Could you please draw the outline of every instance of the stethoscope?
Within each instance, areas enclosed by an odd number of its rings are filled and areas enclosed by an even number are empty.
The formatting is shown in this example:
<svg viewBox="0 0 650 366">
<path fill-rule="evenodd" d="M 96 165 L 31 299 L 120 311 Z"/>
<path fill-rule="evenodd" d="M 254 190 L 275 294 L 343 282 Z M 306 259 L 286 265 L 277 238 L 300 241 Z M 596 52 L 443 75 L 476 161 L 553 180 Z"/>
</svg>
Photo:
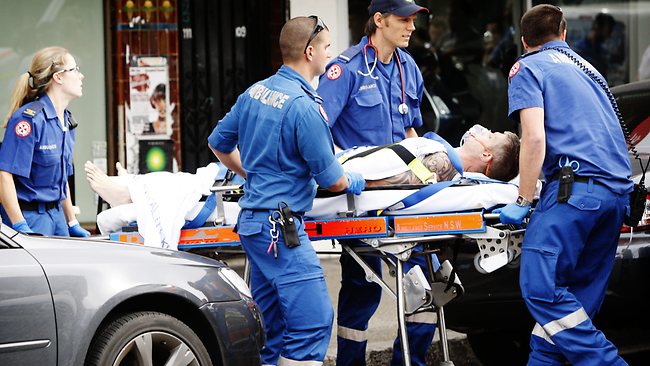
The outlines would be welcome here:
<svg viewBox="0 0 650 366">
<path fill-rule="evenodd" d="M 364 45 L 363 49 L 364 63 L 365 63 L 367 72 L 365 73 L 360 70 L 356 72 L 363 76 L 368 76 L 375 80 L 378 80 L 378 77 L 373 75 L 375 69 L 377 64 L 377 57 L 378 51 L 376 47 L 372 43 L 371 39 L 368 36 L 368 43 Z M 405 102 L 405 85 L 403 71 L 400 59 L 397 50 L 395 50 L 394 53 L 400 76 L 401 86 L 401 93 L 402 103 L 398 107 L 398 112 L 403 115 L 407 114 L 409 110 L 408 106 Z M 369 46 L 375 53 L 375 57 L 373 62 L 372 67 L 370 67 L 367 59 L 367 50 Z"/>
</svg>

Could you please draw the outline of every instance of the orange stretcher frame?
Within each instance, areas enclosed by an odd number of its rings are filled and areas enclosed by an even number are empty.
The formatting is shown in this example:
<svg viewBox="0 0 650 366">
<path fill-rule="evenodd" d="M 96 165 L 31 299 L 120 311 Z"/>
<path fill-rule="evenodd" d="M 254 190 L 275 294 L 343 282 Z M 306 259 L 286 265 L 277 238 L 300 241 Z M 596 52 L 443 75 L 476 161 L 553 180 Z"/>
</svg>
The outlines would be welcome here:
<svg viewBox="0 0 650 366">
<path fill-rule="evenodd" d="M 341 218 L 322 220 L 306 220 L 305 225 L 305 230 L 311 240 L 377 238 L 412 236 L 458 234 L 482 232 L 486 230 L 482 212 L 404 216 L 392 216 Z M 240 245 L 239 237 L 234 231 L 234 226 L 218 226 L 182 230 L 178 246 L 178 250 L 197 248 L 203 248 Z M 128 243 L 144 243 L 143 239 L 138 232 L 118 232 L 109 235 L 110 240 Z"/>
</svg>

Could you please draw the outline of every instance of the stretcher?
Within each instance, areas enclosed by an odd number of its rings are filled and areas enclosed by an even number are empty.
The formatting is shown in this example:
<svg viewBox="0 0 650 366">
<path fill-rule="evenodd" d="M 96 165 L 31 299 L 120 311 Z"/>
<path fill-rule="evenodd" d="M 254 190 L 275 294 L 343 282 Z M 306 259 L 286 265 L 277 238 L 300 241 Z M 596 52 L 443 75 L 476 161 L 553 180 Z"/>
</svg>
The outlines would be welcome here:
<svg viewBox="0 0 650 366">
<path fill-rule="evenodd" d="M 499 223 L 497 214 L 490 214 L 485 210 L 495 205 L 493 201 L 484 201 L 460 212 L 426 213 L 419 212 L 416 204 L 394 210 L 376 210 L 370 200 L 345 194 L 327 198 L 328 202 L 307 213 L 305 220 L 305 229 L 311 240 L 335 240 L 358 239 L 368 245 L 359 247 L 341 244 L 342 248 L 362 267 L 369 282 L 375 282 L 397 301 L 399 335 L 406 365 L 411 366 L 406 329 L 406 316 L 424 312 L 437 312 L 441 348 L 445 365 L 454 365 L 449 356 L 443 306 L 463 293 L 463 285 L 447 259 L 436 270 L 430 255 L 449 245 L 461 245 L 460 242 L 475 241 L 480 250 L 475 259 L 475 268 L 484 273 L 491 272 L 519 258 L 524 230 L 514 230 Z M 216 195 L 216 211 L 209 221 L 214 225 L 181 231 L 178 249 L 197 252 L 208 251 L 219 253 L 241 252 L 239 238 L 233 230 L 235 221 L 228 207 L 232 208 L 238 194 L 236 185 L 212 188 Z M 378 255 L 389 266 L 390 274 L 395 276 L 396 291 L 392 290 L 379 274 L 375 273 L 362 258 L 368 255 Z M 377 189 L 364 192 L 361 196 L 377 194 L 392 203 L 397 196 L 400 203 L 414 191 Z M 131 243 L 143 243 L 143 239 L 137 231 L 123 231 L 110 234 L 110 240 Z M 415 256 L 424 256 L 427 268 L 414 267 L 406 273 L 402 272 L 405 261 Z M 499 197 L 497 205 L 514 201 L 517 195 L 517 186 L 511 186 Z M 457 196 L 459 192 L 450 187 L 440 192 Z M 445 194 L 435 193 L 438 198 L 444 198 Z M 248 280 L 247 268 L 244 277 Z M 477 196 L 475 191 L 469 195 Z"/>
</svg>

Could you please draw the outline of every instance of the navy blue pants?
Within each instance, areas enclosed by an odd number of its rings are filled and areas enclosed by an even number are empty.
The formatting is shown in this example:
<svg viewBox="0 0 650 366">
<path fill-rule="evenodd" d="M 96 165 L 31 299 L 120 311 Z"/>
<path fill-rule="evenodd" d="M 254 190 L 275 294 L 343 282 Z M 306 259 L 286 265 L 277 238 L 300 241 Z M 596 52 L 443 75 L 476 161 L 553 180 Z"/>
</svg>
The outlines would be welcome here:
<svg viewBox="0 0 650 366">
<path fill-rule="evenodd" d="M 378 284 L 366 281 L 365 273 L 359 264 L 348 254 L 344 251 L 340 258 L 342 270 L 342 278 L 338 301 L 337 328 L 337 366 L 365 365 L 368 322 L 377 309 L 380 301 L 382 289 Z M 425 365 L 425 357 L 429 347 L 432 343 L 436 328 L 436 317 L 434 313 L 424 312 L 406 318 L 407 333 L 412 365 Z M 393 355 L 390 365 L 403 365 L 403 358 L 400 339 L 398 335 L 393 346 Z M 376 256 L 361 256 L 365 261 L 377 274 L 381 274 L 381 259 Z M 426 264 L 423 256 L 412 257 L 404 266 L 405 273 L 417 263 L 426 274 Z M 356 239 L 344 242 L 348 245 L 366 245 Z M 437 263 L 437 257 L 433 256 L 435 267 Z"/>
<path fill-rule="evenodd" d="M 239 215 L 237 227 L 242 246 L 250 263 L 252 294 L 262 313 L 266 336 L 265 346 L 260 352 L 263 365 L 311 363 L 307 361 L 319 362 L 325 358 L 331 334 L 333 319 L 333 307 L 329 296 L 320 262 L 304 229 L 304 222 L 300 218 L 298 229 L 301 245 L 293 248 L 287 248 L 281 234 L 278 243 L 278 257 L 274 258 L 273 251 L 266 253 L 271 239 L 269 232 L 271 228 L 269 217 L 271 211 L 242 209 Z"/>
<path fill-rule="evenodd" d="M 25 220 L 31 229 L 36 233 L 51 236 L 69 236 L 68 226 L 60 202 L 58 206 L 50 209 L 45 208 L 43 203 L 38 210 L 28 210 L 22 211 Z M 0 213 L 3 223 L 11 227 L 11 223 L 3 207 L 0 205 Z"/>
<path fill-rule="evenodd" d="M 609 276 L 613 266 L 621 225 L 629 205 L 629 194 L 619 195 L 592 181 L 588 183 L 574 182 L 571 197 L 567 203 L 557 203 L 558 180 L 546 184 L 525 233 L 522 251 L 520 275 L 520 285 L 525 302 L 536 323 L 530 340 L 531 352 L 528 365 L 563 365 L 567 359 L 573 365 L 627 365 L 619 356 L 616 348 L 591 322 L 603 302 Z"/>
</svg>

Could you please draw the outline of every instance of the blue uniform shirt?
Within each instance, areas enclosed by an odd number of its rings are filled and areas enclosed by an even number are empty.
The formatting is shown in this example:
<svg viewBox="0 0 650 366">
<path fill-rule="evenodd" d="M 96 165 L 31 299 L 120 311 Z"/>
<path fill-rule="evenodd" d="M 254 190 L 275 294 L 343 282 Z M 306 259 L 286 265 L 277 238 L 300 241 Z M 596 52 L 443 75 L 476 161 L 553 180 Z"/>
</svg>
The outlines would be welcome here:
<svg viewBox="0 0 650 366">
<path fill-rule="evenodd" d="M 208 139 L 210 145 L 220 152 L 230 153 L 239 145 L 243 167 L 247 175 L 244 187 L 244 197 L 238 202 L 242 208 L 257 209 L 276 209 L 280 201 L 286 201 L 294 212 L 305 212 L 311 209 L 316 188 L 314 180 L 322 187 L 333 186 L 343 174 L 343 169 L 334 157 L 332 138 L 326 122 L 326 115 L 320 104 L 321 100 L 309 83 L 290 67 L 282 66 L 275 75 L 255 84 L 240 96 L 231 110 L 217 125 Z"/>
<path fill-rule="evenodd" d="M 320 77 L 318 92 L 323 98 L 335 144 L 343 149 L 359 146 L 380 146 L 401 141 L 405 138 L 405 130 L 412 127 L 416 128 L 422 126 L 422 119 L 419 107 L 424 88 L 422 76 L 412 57 L 405 50 L 396 49 L 403 70 L 405 101 L 409 109 L 406 115 L 399 114 L 398 107 L 402 102 L 402 86 L 399 69 L 394 63 L 398 61 L 393 55 L 392 66 L 386 68 L 379 60 L 371 76 L 364 76 L 359 73 L 367 73 L 374 63 L 375 53 L 371 47 L 366 47 L 366 59 L 363 50 L 369 39 L 364 36 L 360 43 L 345 51 L 328 65 L 327 72 Z"/>
<path fill-rule="evenodd" d="M 74 140 L 74 131 L 62 127 L 50 98 L 45 95 L 38 100 L 25 104 L 14 113 L 8 122 L 0 152 L 0 170 L 6 171 L 13 174 L 18 200 L 29 201 L 49 202 L 60 201 L 66 198 L 68 177 L 73 174 L 72 155 Z M 66 127 L 69 113 L 66 109 L 64 118 Z"/>
<path fill-rule="evenodd" d="M 592 177 L 618 194 L 632 191 L 631 170 L 625 139 L 620 125 L 607 96 L 601 87 L 597 84 L 569 58 L 555 50 L 545 50 L 520 58 L 510 71 L 509 100 L 509 116 L 516 121 L 520 120 L 518 110 L 533 107 L 544 108 L 544 125 L 546 136 L 546 154 L 542 169 L 547 181 L 559 168 L 560 159 L 579 162 L 579 168 L 575 174 Z M 604 80 L 600 73 L 569 48 L 564 41 L 552 41 L 542 47 L 563 47 Z"/>
</svg>

